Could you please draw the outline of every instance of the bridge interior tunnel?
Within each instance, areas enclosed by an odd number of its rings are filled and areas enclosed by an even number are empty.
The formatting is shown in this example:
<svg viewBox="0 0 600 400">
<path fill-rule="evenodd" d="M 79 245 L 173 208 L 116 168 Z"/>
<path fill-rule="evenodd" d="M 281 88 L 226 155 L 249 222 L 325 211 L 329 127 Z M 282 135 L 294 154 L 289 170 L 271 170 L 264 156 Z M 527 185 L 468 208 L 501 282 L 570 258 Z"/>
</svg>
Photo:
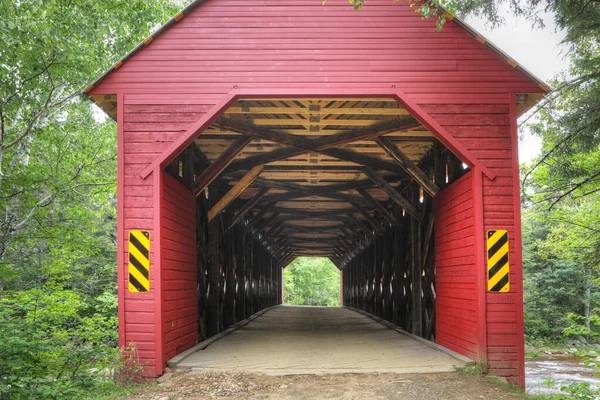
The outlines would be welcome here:
<svg viewBox="0 0 600 400">
<path fill-rule="evenodd" d="M 382 98 L 237 99 L 166 168 L 163 178 L 163 216 L 178 215 L 180 223 L 166 221 L 168 234 L 163 234 L 166 248 L 180 237 L 195 237 L 195 251 L 186 253 L 194 266 L 196 279 L 183 282 L 189 296 L 196 296 L 197 305 L 178 317 L 193 320 L 186 338 L 167 348 L 167 360 L 193 341 L 203 341 L 263 309 L 282 303 L 284 268 L 298 256 L 328 257 L 340 270 L 342 303 L 384 319 L 415 335 L 435 342 L 439 331 L 448 332 L 439 310 L 453 310 L 454 305 L 437 306 L 436 257 L 449 251 L 460 251 L 460 240 L 453 244 L 443 243 L 436 220 L 445 219 L 444 226 L 458 224 L 454 231 L 468 228 L 472 212 L 461 215 L 470 199 L 468 179 L 469 167 L 446 147 L 440 139 L 394 99 Z"/>
</svg>

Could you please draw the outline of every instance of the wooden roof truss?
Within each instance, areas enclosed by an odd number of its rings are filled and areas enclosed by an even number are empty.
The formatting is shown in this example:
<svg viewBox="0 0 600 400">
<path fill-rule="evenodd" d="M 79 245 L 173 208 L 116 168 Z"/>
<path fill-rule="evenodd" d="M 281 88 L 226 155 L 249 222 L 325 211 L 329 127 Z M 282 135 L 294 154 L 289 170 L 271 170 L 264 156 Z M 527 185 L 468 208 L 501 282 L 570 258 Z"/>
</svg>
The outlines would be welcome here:
<svg viewBox="0 0 600 400">
<path fill-rule="evenodd" d="M 435 182 L 434 163 L 426 160 L 433 152 L 441 153 L 444 149 L 435 137 L 393 99 L 327 99 L 320 98 L 291 100 L 273 99 L 247 99 L 237 101 L 197 138 L 192 146 L 166 169 L 181 179 L 199 196 L 213 183 L 226 186 L 226 193 L 209 212 L 209 221 L 228 207 L 235 207 L 235 214 L 227 230 L 240 223 L 278 257 L 289 258 L 300 256 L 328 256 L 341 268 L 377 235 L 383 233 L 387 227 L 400 225 L 403 221 L 390 209 L 395 204 L 420 221 L 422 217 L 410 200 L 405 197 L 403 189 L 409 185 L 419 185 L 425 195 L 434 197 L 447 182 Z"/>
</svg>

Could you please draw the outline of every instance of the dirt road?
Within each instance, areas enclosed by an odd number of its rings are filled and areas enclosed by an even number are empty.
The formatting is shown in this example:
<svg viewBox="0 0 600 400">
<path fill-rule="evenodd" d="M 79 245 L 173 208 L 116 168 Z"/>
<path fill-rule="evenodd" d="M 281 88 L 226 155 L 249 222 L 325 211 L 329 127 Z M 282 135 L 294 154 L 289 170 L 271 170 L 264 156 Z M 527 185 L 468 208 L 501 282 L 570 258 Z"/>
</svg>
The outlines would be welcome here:
<svg viewBox="0 0 600 400">
<path fill-rule="evenodd" d="M 157 386 L 148 387 L 139 393 L 125 398 L 129 400 L 175 400 L 228 399 L 307 400 L 330 399 L 355 400 L 386 400 L 390 399 L 413 400 L 464 399 L 516 400 L 522 398 L 503 385 L 499 385 L 482 376 L 453 373 L 411 375 L 413 374 L 353 374 L 268 376 L 256 374 L 240 374 L 209 372 L 185 373 L 176 373 L 169 379 Z"/>
</svg>

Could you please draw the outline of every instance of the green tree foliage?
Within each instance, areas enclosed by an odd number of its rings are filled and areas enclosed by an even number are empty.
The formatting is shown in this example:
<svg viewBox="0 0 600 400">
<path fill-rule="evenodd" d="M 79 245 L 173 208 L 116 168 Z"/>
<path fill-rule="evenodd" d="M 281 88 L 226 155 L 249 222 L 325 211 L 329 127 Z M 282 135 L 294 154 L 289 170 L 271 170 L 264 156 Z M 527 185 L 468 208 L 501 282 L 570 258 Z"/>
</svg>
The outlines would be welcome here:
<svg viewBox="0 0 600 400">
<path fill-rule="evenodd" d="M 284 303 L 288 305 L 329 306 L 340 306 L 340 272 L 330 260 L 325 258 L 299 257 L 286 267 L 284 274 L 285 283 L 284 288 L 284 292 L 285 296 Z"/>
<path fill-rule="evenodd" d="M 556 222 L 557 213 L 534 207 L 530 207 L 523 214 L 524 261 L 525 328 L 527 337 L 534 339 L 560 340 L 563 334 L 568 333 L 586 337 L 593 336 L 591 331 L 587 332 L 583 329 L 573 330 L 574 325 L 590 328 L 590 321 L 593 321 L 593 310 L 599 305 L 600 295 L 596 281 L 600 274 L 590 258 L 589 244 L 594 241 L 594 235 L 587 235 L 585 239 L 574 237 L 580 228 L 569 221 L 565 223 Z M 573 219 L 582 217 L 583 213 L 566 210 L 572 212 Z M 562 206 L 556 209 L 563 211 Z"/>
<path fill-rule="evenodd" d="M 600 236 L 600 86 L 597 65 L 600 55 L 597 38 L 585 37 L 572 41 L 572 61 L 569 75 L 577 78 L 560 77 L 553 83 L 557 89 L 537 112 L 535 121 L 529 124 L 532 133 L 542 139 L 542 155 L 523 168 L 523 206 L 527 209 L 524 214 L 526 313 L 526 329 L 534 336 L 557 336 L 561 332 L 566 335 L 579 335 L 595 340 L 600 332 L 599 320 Z"/>
<path fill-rule="evenodd" d="M 88 398 L 111 387 L 107 367 L 118 365 L 116 304 L 115 223 L 116 136 L 114 123 L 96 121 L 91 103 L 80 97 L 81 89 L 150 33 L 152 29 L 176 13 L 182 4 L 174 0 L 121 0 L 99 1 L 78 0 L 0 1 L 0 355 L 0 399 L 43 399 Z"/>
</svg>

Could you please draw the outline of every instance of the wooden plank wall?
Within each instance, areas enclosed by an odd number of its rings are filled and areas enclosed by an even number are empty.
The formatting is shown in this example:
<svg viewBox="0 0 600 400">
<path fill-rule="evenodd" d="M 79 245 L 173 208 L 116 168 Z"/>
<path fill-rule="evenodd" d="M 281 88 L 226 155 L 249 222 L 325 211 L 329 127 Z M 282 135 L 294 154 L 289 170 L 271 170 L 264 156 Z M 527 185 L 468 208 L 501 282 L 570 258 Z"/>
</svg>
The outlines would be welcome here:
<svg viewBox="0 0 600 400">
<path fill-rule="evenodd" d="M 122 190 L 119 195 L 121 213 L 118 217 L 120 227 L 118 229 L 124 233 L 121 237 L 124 242 L 122 246 L 124 256 L 121 260 L 122 279 L 119 283 L 120 300 L 119 308 L 124 310 L 119 322 L 121 345 L 136 344 L 140 363 L 146 365 L 146 374 L 153 375 L 157 372 L 156 355 L 158 330 L 155 322 L 156 318 L 155 305 L 157 300 L 156 269 L 159 264 L 156 260 L 156 250 L 161 243 L 157 240 L 154 217 L 154 182 L 152 178 L 144 180 L 139 177 L 140 171 L 154 159 L 163 150 L 152 132 L 143 133 L 122 122 L 119 125 L 119 152 L 122 157 L 119 186 Z M 151 244 L 150 259 L 151 263 L 150 276 L 150 293 L 130 293 L 127 289 L 127 238 L 131 229 L 141 229 L 150 231 Z M 123 98 L 122 113 L 117 117 L 124 122 L 135 115 L 140 109 L 127 106 L 127 96 Z"/>
<path fill-rule="evenodd" d="M 197 343 L 198 333 L 197 270 L 195 208 L 196 199 L 192 192 L 179 182 L 163 172 L 161 227 L 162 250 L 161 255 L 162 281 L 162 309 L 163 343 L 164 361 L 169 359 L 193 346 Z"/>
<path fill-rule="evenodd" d="M 435 200 L 435 255 L 436 277 L 436 313 L 437 317 L 436 338 L 437 343 L 475 360 L 478 356 L 477 329 L 478 318 L 477 305 L 477 287 L 475 267 L 472 173 L 469 172 L 438 195 Z"/>
<path fill-rule="evenodd" d="M 120 142 L 119 152 L 123 154 L 121 192 L 119 200 L 122 204 L 122 213 L 119 217 L 120 230 L 123 230 L 124 250 L 125 255 L 120 266 L 125 272 L 119 284 L 119 289 L 123 300 L 119 306 L 125 310 L 120 322 L 120 343 L 124 345 L 134 342 L 137 348 L 140 362 L 146 365 L 147 375 L 160 375 L 163 371 L 163 355 L 159 355 L 162 351 L 163 339 L 168 342 L 167 354 L 173 354 L 172 345 L 179 348 L 189 345 L 184 343 L 190 336 L 182 340 L 176 332 L 171 332 L 171 326 L 165 326 L 165 321 L 160 322 L 162 329 L 158 329 L 157 324 L 163 317 L 172 318 L 174 310 L 168 302 L 180 294 L 168 293 L 165 298 L 157 296 L 157 269 L 160 264 L 156 262 L 158 246 L 163 242 L 158 242 L 160 221 L 155 218 L 161 202 L 156 199 L 155 177 L 151 176 L 146 179 L 140 178 L 140 172 L 170 145 L 186 128 L 189 124 L 204 114 L 206 107 L 195 105 L 156 105 L 138 101 L 127 95 L 123 95 L 123 114 L 119 122 L 119 133 L 123 136 Z M 134 294 L 127 291 L 127 242 L 128 232 L 132 229 L 150 230 L 151 240 L 151 291 L 145 294 Z M 175 185 L 164 173 L 161 178 L 166 179 L 165 184 Z M 166 301 L 165 306 L 161 311 L 157 305 L 157 301 Z M 167 277 L 167 286 L 169 280 L 174 278 Z"/>
<path fill-rule="evenodd" d="M 542 92 L 538 86 L 457 25 L 449 21 L 442 32 L 436 32 L 434 20 L 423 21 L 406 3 L 395 3 L 385 0 L 370 0 L 367 7 L 355 13 L 345 0 L 328 0 L 325 7 L 311 0 L 290 2 L 285 0 L 207 0 L 112 73 L 92 93 L 129 93 L 130 101 L 145 104 L 186 104 L 213 105 L 236 86 L 241 89 L 298 88 L 314 87 L 370 89 L 397 87 L 419 103 L 436 103 L 451 104 L 476 101 L 496 103 L 502 95 L 511 91 L 525 93 Z"/>
<path fill-rule="evenodd" d="M 518 281 L 521 275 L 522 265 L 520 250 L 517 254 L 516 235 L 522 235 L 517 224 L 519 216 L 514 214 L 520 203 L 518 183 L 518 172 L 516 159 L 515 138 L 511 128 L 510 106 L 508 102 L 509 96 L 505 95 L 497 104 L 431 104 L 422 106 L 429 113 L 470 151 L 498 176 L 492 181 L 483 176 L 483 217 L 484 233 L 492 229 L 506 229 L 509 233 L 511 280 L 511 292 L 507 294 L 486 294 L 487 314 L 487 362 L 490 373 L 506 377 L 509 381 L 524 385 L 524 366 L 521 361 L 523 353 L 523 337 L 517 324 L 522 317 L 522 287 Z M 483 247 L 475 251 L 484 251 Z"/>
</svg>

